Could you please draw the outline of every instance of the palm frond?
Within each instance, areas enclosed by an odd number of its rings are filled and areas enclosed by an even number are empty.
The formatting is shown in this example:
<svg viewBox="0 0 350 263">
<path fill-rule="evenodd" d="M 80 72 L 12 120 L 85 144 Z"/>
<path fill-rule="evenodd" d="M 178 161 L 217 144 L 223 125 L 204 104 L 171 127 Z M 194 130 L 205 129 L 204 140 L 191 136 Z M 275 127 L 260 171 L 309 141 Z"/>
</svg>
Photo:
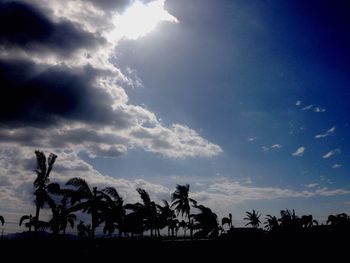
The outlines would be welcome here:
<svg viewBox="0 0 350 263">
<path fill-rule="evenodd" d="M 101 191 L 109 195 L 114 198 L 114 199 L 118 201 L 122 201 L 123 200 L 122 198 L 119 194 L 117 190 L 113 187 L 107 187 L 105 188 Z"/>
<path fill-rule="evenodd" d="M 141 198 L 143 202 L 146 207 L 150 207 L 151 205 L 151 200 L 149 195 L 147 191 L 141 188 L 138 188 L 136 189 L 139 194 L 140 194 L 140 198 Z"/>
<path fill-rule="evenodd" d="M 29 220 L 30 218 L 30 216 L 29 215 L 25 215 L 21 217 L 19 222 L 19 226 L 21 226 L 24 220 Z"/>
<path fill-rule="evenodd" d="M 70 185 L 75 187 L 77 190 L 86 192 L 90 192 L 92 195 L 90 188 L 88 184 L 84 179 L 77 177 L 76 177 L 67 181 L 66 185 Z"/>
</svg>

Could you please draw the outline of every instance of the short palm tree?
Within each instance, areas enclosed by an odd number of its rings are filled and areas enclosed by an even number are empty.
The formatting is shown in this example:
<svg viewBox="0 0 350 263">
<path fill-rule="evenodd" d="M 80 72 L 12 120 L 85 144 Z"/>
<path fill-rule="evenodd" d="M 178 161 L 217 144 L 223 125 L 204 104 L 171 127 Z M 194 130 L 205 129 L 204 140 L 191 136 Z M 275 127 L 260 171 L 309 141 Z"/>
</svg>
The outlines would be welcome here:
<svg viewBox="0 0 350 263">
<path fill-rule="evenodd" d="M 32 227 L 35 223 L 35 219 L 33 218 L 31 214 L 29 215 L 24 215 L 20 218 L 19 225 L 20 227 L 24 221 L 29 221 L 25 223 L 25 227 L 28 228 L 29 232 L 31 232 Z"/>
<path fill-rule="evenodd" d="M 173 193 L 171 197 L 172 203 L 171 207 L 175 207 L 175 210 L 177 214 L 177 216 L 181 213 L 182 218 L 183 216 L 187 217 L 189 225 L 191 224 L 190 216 L 190 205 L 192 202 L 192 205 L 196 205 L 197 202 L 189 197 L 189 191 L 190 187 L 189 184 L 185 184 L 187 185 L 177 185 L 176 188 L 175 192 Z M 190 228 L 190 234 L 192 237 L 192 228 Z"/>
<path fill-rule="evenodd" d="M 194 223 L 192 227 L 197 230 L 198 230 L 195 234 L 195 236 L 200 237 L 217 237 L 219 232 L 219 225 L 217 220 L 217 216 L 210 208 L 206 207 L 203 205 L 195 205 L 195 209 L 196 207 L 200 212 L 201 213 L 189 215 L 194 219 Z"/>
<path fill-rule="evenodd" d="M 276 231 L 279 227 L 279 223 L 277 218 L 275 217 L 277 216 L 273 216 L 269 214 L 268 214 L 266 218 L 265 227 L 268 231 Z"/>
<path fill-rule="evenodd" d="M 34 191 L 36 207 L 35 219 L 34 226 L 36 232 L 39 227 L 39 220 L 40 210 L 44 205 L 46 203 L 52 203 L 52 200 L 48 194 L 47 189 L 50 181 L 49 176 L 51 172 L 56 159 L 57 155 L 50 153 L 49 157 L 46 161 L 46 155 L 41 151 L 36 150 L 35 153 L 37 162 L 37 166 L 35 170 L 37 176 L 34 181 L 34 185 L 35 191 Z"/>
<path fill-rule="evenodd" d="M 248 220 L 249 222 L 245 226 L 250 225 L 254 228 L 258 228 L 261 223 L 260 218 L 261 214 L 260 214 L 254 210 L 252 212 L 248 212 L 247 210 L 246 215 L 248 216 L 244 218 L 244 220 Z"/>
</svg>

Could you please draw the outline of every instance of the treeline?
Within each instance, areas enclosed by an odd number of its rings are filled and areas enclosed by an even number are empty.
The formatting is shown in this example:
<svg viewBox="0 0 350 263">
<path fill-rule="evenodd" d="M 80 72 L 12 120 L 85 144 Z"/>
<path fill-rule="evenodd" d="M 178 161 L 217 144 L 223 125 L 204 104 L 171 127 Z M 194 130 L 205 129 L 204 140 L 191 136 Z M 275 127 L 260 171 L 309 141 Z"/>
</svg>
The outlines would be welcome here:
<svg viewBox="0 0 350 263">
<path fill-rule="evenodd" d="M 221 235 L 228 235 L 234 231 L 231 214 L 219 221 L 217 216 L 210 208 L 200 204 L 189 196 L 190 185 L 177 185 L 175 190 L 171 195 L 171 203 L 165 200 L 160 205 L 153 201 L 145 189 L 137 188 L 136 190 L 140 196 L 141 202 L 126 204 L 115 188 L 111 187 L 100 189 L 92 187 L 82 178 L 73 178 L 67 181 L 64 186 L 50 181 L 50 175 L 58 155 L 51 153 L 47 159 L 42 151 L 35 151 L 36 161 L 34 188 L 35 214 L 23 215 L 18 222 L 20 226 L 24 225 L 31 232 L 45 231 L 49 230 L 55 235 L 65 234 L 68 226 L 74 228 L 77 218 L 76 213 L 82 212 L 91 216 L 88 224 L 80 220 L 76 226 L 79 238 L 94 238 L 97 227 L 101 226 L 105 235 L 112 236 L 115 232 L 119 237 L 126 236 L 143 236 L 145 232 L 149 231 L 151 237 L 161 237 L 160 230 L 167 229 L 168 235 L 172 237 L 178 236 L 179 229 L 183 229 L 184 237 L 188 234 L 192 238 L 215 238 Z M 319 226 L 318 222 L 310 215 L 297 216 L 294 210 L 287 210 L 280 211 L 280 218 L 268 214 L 265 219 L 264 228 L 269 232 L 290 231 L 308 229 Z M 329 215 L 327 225 L 339 228 L 350 227 L 350 218 L 347 214 Z M 258 229 L 262 225 L 260 213 L 254 210 L 246 213 L 245 221 L 254 229 Z M 51 219 L 47 221 L 40 220 L 40 210 L 47 206 L 51 212 Z M 0 215 L 0 223 L 4 225 L 5 219 Z M 196 214 L 192 213 L 193 209 L 197 210 Z M 178 219 L 181 214 L 182 221 Z"/>
</svg>

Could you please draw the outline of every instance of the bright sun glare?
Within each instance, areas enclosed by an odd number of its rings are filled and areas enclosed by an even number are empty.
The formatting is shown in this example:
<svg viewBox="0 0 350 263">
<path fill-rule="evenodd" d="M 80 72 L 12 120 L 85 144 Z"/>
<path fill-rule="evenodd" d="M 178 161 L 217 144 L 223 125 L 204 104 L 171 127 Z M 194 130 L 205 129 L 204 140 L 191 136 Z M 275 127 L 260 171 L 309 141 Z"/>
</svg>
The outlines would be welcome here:
<svg viewBox="0 0 350 263">
<path fill-rule="evenodd" d="M 114 20 L 115 29 L 112 33 L 112 37 L 115 39 L 126 38 L 135 40 L 146 35 L 155 29 L 158 23 L 164 21 L 172 22 L 176 23 L 178 22 L 177 18 L 168 13 L 164 8 L 165 0 L 157 0 L 151 2 L 147 4 L 137 1 L 132 4 L 124 13 L 115 17 Z"/>
</svg>

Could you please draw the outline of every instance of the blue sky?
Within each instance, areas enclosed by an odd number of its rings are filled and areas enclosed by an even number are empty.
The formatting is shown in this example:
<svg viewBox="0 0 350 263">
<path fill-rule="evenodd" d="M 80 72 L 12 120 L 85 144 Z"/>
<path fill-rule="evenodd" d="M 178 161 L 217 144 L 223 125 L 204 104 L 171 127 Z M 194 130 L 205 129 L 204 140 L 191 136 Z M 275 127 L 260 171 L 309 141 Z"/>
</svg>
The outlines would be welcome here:
<svg viewBox="0 0 350 263">
<path fill-rule="evenodd" d="M 257 209 L 264 214 L 278 214 L 279 210 L 287 208 L 296 209 L 297 214 L 313 214 L 322 220 L 330 213 L 349 212 L 350 196 L 349 166 L 350 157 L 348 136 L 350 115 L 349 100 L 350 22 L 349 18 L 350 6 L 343 1 L 309 1 L 167 0 L 164 6 L 167 16 L 157 24 L 153 31 L 135 39 L 126 37 L 112 38 L 108 30 L 119 27 L 108 18 L 125 14 L 134 3 L 106 1 L 105 5 L 92 0 L 85 3 L 90 16 L 83 17 L 73 4 L 66 10 L 56 0 L 47 8 L 57 12 L 47 12 L 41 0 L 32 2 L 20 1 L 30 16 L 46 17 L 44 21 L 54 29 L 46 38 L 35 39 L 27 32 L 30 45 L 25 45 L 2 30 L 1 44 L 10 56 L 1 55 L 1 67 L 7 69 L 14 65 L 32 72 L 42 72 L 38 65 L 47 69 L 44 81 L 38 73 L 28 73 L 29 79 L 34 75 L 45 95 L 39 98 L 44 100 L 59 95 L 62 99 L 52 107 L 43 102 L 22 101 L 12 109 L 14 113 L 0 116 L 1 126 L 2 162 L 0 187 L 3 187 L 0 200 L 16 200 L 20 207 L 31 210 L 26 195 L 30 193 L 30 177 L 25 179 L 17 178 L 9 189 L 8 174 L 30 172 L 30 152 L 37 148 L 58 153 L 60 163 L 53 179 L 63 181 L 73 175 L 81 175 L 97 185 L 113 184 L 127 198 L 137 200 L 136 190 L 125 187 L 144 186 L 156 201 L 167 197 L 177 183 L 190 183 L 193 196 L 222 216 L 231 212 L 238 225 L 244 216 L 244 211 Z M 57 89 L 67 90 L 63 94 L 45 85 L 63 79 L 69 79 Z M 74 38 L 70 44 L 60 33 L 66 29 Z M 19 167 L 13 160 L 22 155 L 27 165 Z M 15 208 L 7 205 L 2 213 L 19 213 Z M 68 50 L 63 51 L 51 40 L 63 42 Z M 143 1 L 144 6 L 161 1 Z M 42 136 L 43 140 L 35 140 L 35 134 Z M 20 194 L 16 189 L 23 184 L 23 190 Z M 37 52 L 42 46 L 46 52 Z M 95 79 L 97 84 L 91 84 L 91 79 Z M 12 92 L 5 98 L 11 100 Z M 9 8 L 2 4 L 1 9 Z"/>
</svg>

